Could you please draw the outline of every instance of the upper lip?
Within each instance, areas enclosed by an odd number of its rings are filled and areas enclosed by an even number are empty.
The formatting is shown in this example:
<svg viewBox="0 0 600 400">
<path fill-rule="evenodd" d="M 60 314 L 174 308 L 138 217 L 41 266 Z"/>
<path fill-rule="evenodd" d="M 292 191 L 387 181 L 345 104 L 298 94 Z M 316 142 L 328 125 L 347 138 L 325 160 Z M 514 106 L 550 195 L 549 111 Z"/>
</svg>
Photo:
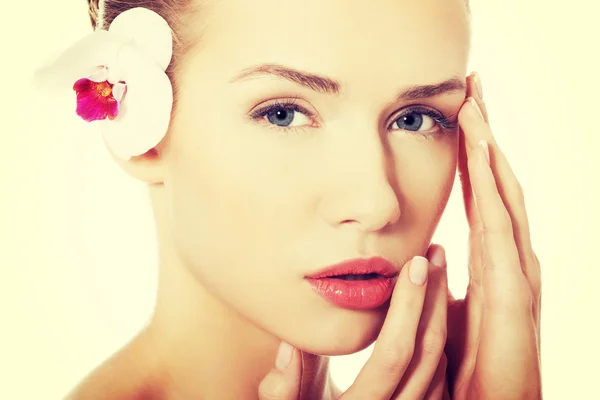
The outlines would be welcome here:
<svg viewBox="0 0 600 400">
<path fill-rule="evenodd" d="M 308 278 L 317 279 L 321 278 L 355 274 L 358 275 L 375 273 L 387 277 L 393 277 L 397 275 L 398 271 L 391 262 L 381 257 L 374 257 L 370 258 L 354 259 L 341 262 L 324 268 L 314 274 L 306 276 Z"/>
</svg>

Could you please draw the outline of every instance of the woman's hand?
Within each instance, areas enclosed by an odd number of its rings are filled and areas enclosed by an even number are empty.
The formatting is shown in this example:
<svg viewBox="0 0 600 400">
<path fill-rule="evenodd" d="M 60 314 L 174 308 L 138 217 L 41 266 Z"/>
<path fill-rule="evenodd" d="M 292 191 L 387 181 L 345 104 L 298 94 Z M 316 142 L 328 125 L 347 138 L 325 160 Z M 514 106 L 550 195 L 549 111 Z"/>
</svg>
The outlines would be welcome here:
<svg viewBox="0 0 600 400">
<path fill-rule="evenodd" d="M 429 250 L 430 259 L 437 260 L 438 266 L 434 266 L 422 257 L 416 257 L 405 265 L 400 272 L 392 297 L 388 313 L 371 356 L 364 366 L 351 386 L 337 398 L 345 400 L 436 399 L 449 398 L 446 382 L 446 358 L 443 351 L 446 342 L 447 310 L 447 278 L 443 248 L 433 245 Z M 280 354 L 288 351 L 291 357 L 278 358 L 276 365 L 259 385 L 259 400 L 293 400 L 307 398 L 301 394 L 302 378 L 302 355 L 299 350 L 290 348 L 284 343 L 280 349 Z M 441 259 L 431 257 L 433 253 L 441 254 Z M 323 397 L 328 400 L 331 396 L 326 392 Z"/>
<path fill-rule="evenodd" d="M 465 300 L 449 299 L 447 353 L 448 361 L 448 379 L 453 399 L 501 400 L 506 399 L 542 399 L 540 368 L 540 327 L 541 277 L 539 261 L 532 248 L 522 189 L 507 161 L 495 141 L 488 123 L 486 108 L 481 95 L 481 84 L 475 76 L 467 78 L 467 100 L 458 115 L 461 129 L 459 152 L 459 172 L 462 184 L 466 213 L 470 228 L 469 243 L 469 270 L 470 280 Z M 485 142 L 489 150 L 489 164 L 486 157 Z"/>
</svg>

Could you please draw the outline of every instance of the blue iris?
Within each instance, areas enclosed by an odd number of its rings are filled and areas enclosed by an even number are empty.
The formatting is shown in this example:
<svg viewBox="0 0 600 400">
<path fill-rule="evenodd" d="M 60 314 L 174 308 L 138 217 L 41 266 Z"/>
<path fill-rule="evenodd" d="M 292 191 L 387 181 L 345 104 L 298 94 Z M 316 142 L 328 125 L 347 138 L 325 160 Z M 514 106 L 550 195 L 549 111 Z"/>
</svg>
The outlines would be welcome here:
<svg viewBox="0 0 600 400">
<path fill-rule="evenodd" d="M 295 114 L 295 111 L 291 109 L 287 109 L 279 107 L 268 112 L 267 117 L 268 121 L 275 125 L 285 127 L 289 126 L 293 122 Z"/>
<path fill-rule="evenodd" d="M 396 120 L 399 129 L 411 131 L 418 131 L 423 125 L 423 115 L 417 112 L 413 112 L 405 115 Z"/>
</svg>

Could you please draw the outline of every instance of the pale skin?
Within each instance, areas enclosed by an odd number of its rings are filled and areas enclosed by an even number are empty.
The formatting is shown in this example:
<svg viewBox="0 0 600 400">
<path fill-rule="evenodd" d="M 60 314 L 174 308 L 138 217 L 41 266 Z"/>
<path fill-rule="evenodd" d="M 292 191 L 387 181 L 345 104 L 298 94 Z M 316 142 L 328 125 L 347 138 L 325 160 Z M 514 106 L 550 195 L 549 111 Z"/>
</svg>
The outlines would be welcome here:
<svg viewBox="0 0 600 400">
<path fill-rule="evenodd" d="M 408 320 L 412 314 L 402 307 L 409 303 L 418 310 L 414 303 L 422 304 L 422 293 L 414 293 L 398 284 L 394 296 L 403 297 L 403 301 L 392 302 L 390 311 L 370 359 L 348 390 L 333 396 L 340 399 L 542 399 L 540 345 L 541 275 L 539 260 L 532 249 L 522 190 L 514 174 L 492 135 L 478 77 L 474 74 L 467 78 L 470 94 L 460 112 L 461 136 L 459 166 L 466 212 L 469 225 L 469 284 L 466 297 L 457 301 L 447 289 L 445 273 L 440 269 L 429 272 L 434 279 L 426 290 L 429 296 L 434 287 L 438 301 L 423 305 L 423 315 L 413 315 L 412 325 Z M 292 348 L 290 359 L 283 363 L 279 362 L 261 383 L 259 399 L 282 400 L 303 398 L 299 384 L 303 375 L 301 353 Z M 444 261 L 438 265 L 446 269 L 442 246 L 434 245 L 428 251 L 429 257 Z M 434 343 L 445 340 L 445 351 L 436 352 Z M 428 342 L 429 351 L 422 353 L 421 343 Z M 442 308 L 447 312 L 431 311 L 434 307 Z M 389 346 L 396 345 L 396 351 L 390 353 Z M 448 298 L 440 299 L 439 293 L 446 294 Z M 403 334 L 405 340 L 397 339 Z"/>
<path fill-rule="evenodd" d="M 375 353 L 344 398 L 354 399 L 376 390 L 378 398 L 440 398 L 451 393 L 456 398 L 494 398 L 499 393 L 526 393 L 535 399 L 535 382 L 539 382 L 539 343 L 530 337 L 539 337 L 539 268 L 529 240 L 524 207 L 515 194 L 518 186 L 487 125 L 464 100 L 473 95 L 486 115 L 482 98 L 474 93 L 472 79 L 465 79 L 469 45 L 468 18 L 463 0 L 381 0 L 366 2 L 307 0 L 293 10 L 295 24 L 286 18 L 274 18 L 273 11 L 281 11 L 281 2 L 271 0 L 227 1 L 204 5 L 202 16 L 211 16 L 200 43 L 182 61 L 179 79 L 178 105 L 168 136 L 157 148 L 157 155 L 116 161 L 129 175 L 148 183 L 157 225 L 160 272 L 155 313 L 149 325 L 124 348 L 86 378 L 70 397 L 76 399 L 146 398 L 151 399 L 292 399 L 296 390 L 305 399 L 337 399 L 340 394 L 329 378 L 327 355 L 349 354 L 364 349 L 379 337 Z M 302 277 L 341 260 L 376 255 L 387 258 L 400 270 L 391 306 L 362 312 L 337 308 L 315 294 Z M 471 228 L 470 291 L 464 303 L 448 300 L 444 261 L 440 267 L 433 265 L 434 254 L 441 247 L 429 245 L 451 191 L 463 136 L 472 185 L 479 208 L 477 212 L 469 195 L 466 204 Z M 439 123 L 425 115 L 418 132 L 395 123 L 404 113 L 417 106 L 443 115 L 463 129 L 442 129 Z M 293 101 L 299 108 L 288 131 L 254 112 L 263 107 Z M 281 66 L 311 76 L 326 77 L 338 85 L 336 90 L 316 90 L 277 74 Z M 414 256 L 428 256 L 430 274 L 423 286 L 409 283 L 407 267 Z M 281 341 L 298 348 L 284 374 L 273 367 Z M 480 138 L 489 142 L 493 168 L 486 170 L 481 164 Z M 466 326 L 455 328 L 464 309 L 472 316 Z M 505 302 L 502 290 L 523 294 Z M 524 311 L 526 300 L 533 299 L 531 320 Z M 250 70 L 266 63 L 269 67 L 249 76 Z M 495 360 L 497 353 L 506 357 L 502 369 Z M 455 344 L 467 337 L 466 352 Z M 391 367 L 392 373 L 380 374 L 382 364 Z M 518 325 L 499 316 L 518 318 Z M 514 366 L 523 369 L 515 381 Z M 381 347 L 390 358 L 382 362 Z M 404 326 L 414 333 L 403 336 Z"/>
</svg>

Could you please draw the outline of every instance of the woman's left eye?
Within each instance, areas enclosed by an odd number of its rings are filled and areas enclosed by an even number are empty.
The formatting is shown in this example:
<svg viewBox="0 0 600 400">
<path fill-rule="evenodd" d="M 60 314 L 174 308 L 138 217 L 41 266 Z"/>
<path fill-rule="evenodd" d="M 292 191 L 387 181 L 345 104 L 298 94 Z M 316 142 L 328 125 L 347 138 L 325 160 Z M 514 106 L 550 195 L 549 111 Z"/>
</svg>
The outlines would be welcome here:
<svg viewBox="0 0 600 400">
<path fill-rule="evenodd" d="M 437 122 L 432 117 L 420 112 L 413 111 L 413 112 L 408 113 L 401 116 L 393 122 L 392 127 L 400 130 L 415 131 L 413 132 L 422 131 L 428 131 L 434 128 Z"/>
</svg>

